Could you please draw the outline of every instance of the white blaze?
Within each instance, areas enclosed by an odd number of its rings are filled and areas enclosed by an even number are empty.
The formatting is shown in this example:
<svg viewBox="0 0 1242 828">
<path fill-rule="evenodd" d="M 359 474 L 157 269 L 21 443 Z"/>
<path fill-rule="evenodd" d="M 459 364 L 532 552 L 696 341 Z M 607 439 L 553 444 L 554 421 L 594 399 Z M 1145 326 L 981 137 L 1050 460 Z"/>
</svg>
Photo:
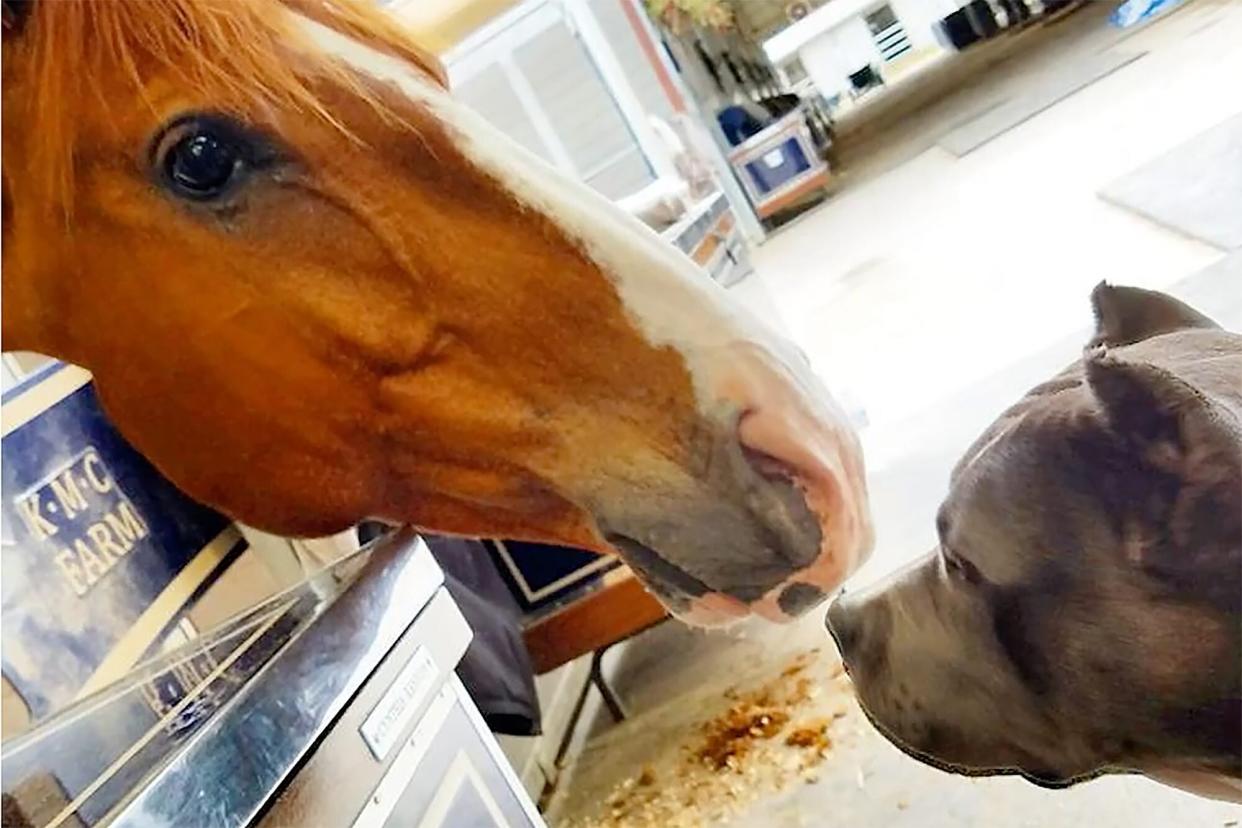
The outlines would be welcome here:
<svg viewBox="0 0 1242 828">
<path fill-rule="evenodd" d="M 799 352 L 735 302 L 700 267 L 646 225 L 586 185 L 570 177 L 521 146 L 404 61 L 391 57 L 316 23 L 304 20 L 315 42 L 359 72 L 395 86 L 434 115 L 456 139 L 456 148 L 481 172 L 502 183 L 518 202 L 546 216 L 576 242 L 612 281 L 634 324 L 651 344 L 674 346 L 687 362 L 701 404 L 718 398 L 720 373 L 729 369 L 726 346 L 750 342 L 772 353 L 811 397 L 827 399 Z"/>
</svg>

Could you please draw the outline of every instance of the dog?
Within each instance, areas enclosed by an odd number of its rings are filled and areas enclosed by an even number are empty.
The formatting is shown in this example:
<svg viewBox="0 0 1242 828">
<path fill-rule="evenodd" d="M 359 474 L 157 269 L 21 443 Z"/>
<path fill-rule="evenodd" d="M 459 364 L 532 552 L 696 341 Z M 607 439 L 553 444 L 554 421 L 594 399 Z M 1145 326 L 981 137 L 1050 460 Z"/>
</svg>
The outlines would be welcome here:
<svg viewBox="0 0 1242 828">
<path fill-rule="evenodd" d="M 841 595 L 828 610 L 828 624 L 869 718 L 888 739 L 919 760 L 951 772 L 973 775 L 1018 774 L 1041 786 L 1061 788 L 1107 773 L 1139 773 L 1208 797 L 1242 802 L 1242 339 L 1171 296 L 1101 283 L 1092 294 L 1097 329 L 1079 361 L 1030 392 L 992 424 L 957 464 L 937 519 L 938 549 L 865 591 Z"/>
</svg>

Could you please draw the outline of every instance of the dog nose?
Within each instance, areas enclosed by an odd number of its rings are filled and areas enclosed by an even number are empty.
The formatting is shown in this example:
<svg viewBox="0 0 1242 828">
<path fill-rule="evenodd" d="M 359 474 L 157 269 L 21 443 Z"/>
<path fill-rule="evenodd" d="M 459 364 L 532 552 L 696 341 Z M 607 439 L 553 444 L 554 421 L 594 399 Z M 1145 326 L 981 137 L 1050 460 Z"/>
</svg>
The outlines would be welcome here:
<svg viewBox="0 0 1242 828">
<path fill-rule="evenodd" d="M 826 619 L 828 629 L 834 640 L 843 659 L 847 659 L 858 643 L 859 634 L 858 615 L 853 609 L 851 602 L 843 593 L 833 601 L 829 608 Z"/>
</svg>

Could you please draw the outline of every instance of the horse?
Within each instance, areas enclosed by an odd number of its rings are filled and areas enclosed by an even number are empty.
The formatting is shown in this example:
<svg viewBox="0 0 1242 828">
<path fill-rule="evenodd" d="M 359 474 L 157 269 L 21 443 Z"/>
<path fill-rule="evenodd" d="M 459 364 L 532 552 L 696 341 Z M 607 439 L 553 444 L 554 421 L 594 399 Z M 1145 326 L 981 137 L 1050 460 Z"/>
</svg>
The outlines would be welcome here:
<svg viewBox="0 0 1242 828">
<path fill-rule="evenodd" d="M 3 345 L 77 363 L 92 372 L 104 408 L 128 440 L 186 493 L 242 522 L 286 536 L 324 536 L 371 518 L 447 534 L 532 540 L 618 553 L 671 611 L 694 624 L 723 624 L 750 615 L 786 622 L 818 604 L 867 558 L 873 538 L 859 440 L 800 352 L 744 311 L 682 254 L 604 198 L 528 153 L 451 97 L 442 68 L 395 19 L 366 0 L 5 0 L 3 57 Z"/>
</svg>

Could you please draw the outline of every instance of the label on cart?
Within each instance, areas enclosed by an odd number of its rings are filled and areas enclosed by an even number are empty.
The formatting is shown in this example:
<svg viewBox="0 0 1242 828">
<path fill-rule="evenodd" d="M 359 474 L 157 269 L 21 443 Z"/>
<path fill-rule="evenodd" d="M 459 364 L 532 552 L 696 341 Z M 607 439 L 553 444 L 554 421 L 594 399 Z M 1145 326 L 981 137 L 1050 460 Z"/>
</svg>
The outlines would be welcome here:
<svg viewBox="0 0 1242 828">
<path fill-rule="evenodd" d="M 57 570 L 76 597 L 83 598 L 134 548 L 150 534 L 147 522 L 120 486 L 94 446 L 89 447 L 62 463 L 12 501 L 32 540 L 58 551 L 51 556 Z"/>
<path fill-rule="evenodd" d="M 430 652 L 420 645 L 408 662 L 360 727 L 360 733 L 377 761 L 384 761 L 411 721 L 420 706 L 439 684 L 440 672 Z"/>
<path fill-rule="evenodd" d="M 40 721 L 119 678 L 137 663 L 162 651 L 172 629 L 245 547 L 229 519 L 183 495 L 119 434 L 102 409 L 88 372 L 75 366 L 54 365 L 0 397 L 3 439 L 0 443 L 0 530 L 0 630 L 6 714 L 10 700 L 33 721 Z M 74 795 L 78 779 L 59 774 L 59 782 Z M 99 738 L 119 738 L 120 723 L 114 733 Z"/>
</svg>

